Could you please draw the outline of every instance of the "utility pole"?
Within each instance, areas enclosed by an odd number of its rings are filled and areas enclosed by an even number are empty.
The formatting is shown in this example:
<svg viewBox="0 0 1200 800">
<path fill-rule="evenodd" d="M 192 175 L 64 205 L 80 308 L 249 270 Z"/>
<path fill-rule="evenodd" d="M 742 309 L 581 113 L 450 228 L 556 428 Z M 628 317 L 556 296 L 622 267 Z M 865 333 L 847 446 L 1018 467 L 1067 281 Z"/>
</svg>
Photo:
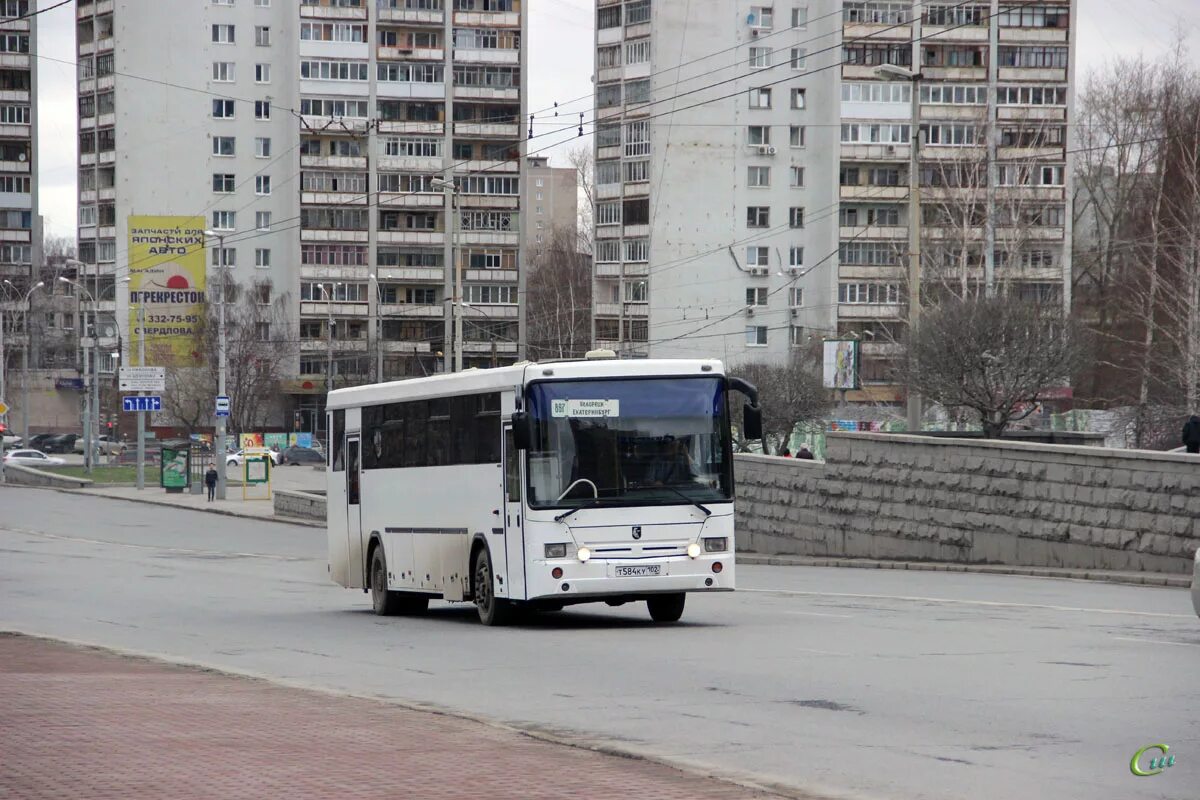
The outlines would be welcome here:
<svg viewBox="0 0 1200 800">
<path fill-rule="evenodd" d="M 0 306 L 0 402 L 5 401 L 5 379 L 7 368 L 7 364 L 5 351 L 4 330 L 4 319 L 3 308 Z M 3 452 L 3 446 L 0 442 L 0 484 L 6 483 L 6 477 L 4 469 Z M 7 413 L 3 415 L 7 420 Z"/>
<path fill-rule="evenodd" d="M 28 396 L 28 353 L 32 343 L 32 329 L 30 323 L 30 300 L 33 293 L 44 285 L 44 281 L 39 281 L 26 292 L 22 305 L 24 308 L 23 315 L 26 340 L 25 345 L 22 349 L 22 439 L 27 444 L 30 438 L 28 416 L 28 409 L 29 405 Z M 11 280 L 5 279 L 4 283 L 15 289 L 14 285 Z"/>
<path fill-rule="evenodd" d="M 136 487 L 139 491 L 144 490 L 145 480 L 144 460 L 145 452 L 145 425 L 143 413 L 139 411 L 136 415 L 137 419 L 136 446 L 137 458 Z M 144 304 L 139 304 L 138 309 L 139 358 L 138 366 L 146 366 L 145 353 L 145 335 Z"/>
<path fill-rule="evenodd" d="M 451 266 L 454 271 L 454 295 L 451 306 L 454 323 L 453 327 L 454 353 L 453 371 L 463 371 L 463 291 L 461 262 L 455 250 L 455 233 L 457 224 L 454 200 L 456 191 L 452 171 L 447 179 L 435 178 L 430 182 L 434 187 L 442 189 L 444 194 L 446 241 L 445 251 L 451 262 Z M 444 358 L 444 370 L 449 373 L 452 369 L 450 348 L 446 348 Z"/>
<path fill-rule="evenodd" d="M 231 267 L 225 262 L 224 234 L 206 229 L 204 236 L 218 239 L 219 253 L 217 260 L 217 267 L 221 272 L 221 285 L 218 306 L 219 314 L 218 329 L 218 396 L 226 396 L 226 335 L 225 308 L 228 286 L 228 271 Z M 217 415 L 216 420 L 216 438 L 214 450 L 214 467 L 217 471 L 216 499 L 226 500 L 226 417 Z"/>
</svg>

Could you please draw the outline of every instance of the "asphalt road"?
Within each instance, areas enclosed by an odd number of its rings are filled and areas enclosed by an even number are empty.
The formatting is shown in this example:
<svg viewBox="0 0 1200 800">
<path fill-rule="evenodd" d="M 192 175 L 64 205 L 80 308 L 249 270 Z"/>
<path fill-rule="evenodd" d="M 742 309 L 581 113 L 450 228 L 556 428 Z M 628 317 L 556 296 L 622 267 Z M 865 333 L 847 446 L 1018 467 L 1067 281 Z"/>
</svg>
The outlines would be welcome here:
<svg viewBox="0 0 1200 800">
<path fill-rule="evenodd" d="M 1185 590 L 949 573 L 741 566 L 739 593 L 690 598 L 683 624 L 651 626 L 643 605 L 569 609 L 508 629 L 483 629 L 469 606 L 436 604 L 424 619 L 380 619 L 370 614 L 366 596 L 327 584 L 323 533 L 318 529 L 271 524 L 99 498 L 8 488 L 0 490 L 0 627 L 154 654 L 343 692 L 430 704 L 504 721 L 582 742 L 611 744 L 721 774 L 747 776 L 819 794 L 864 798 L 1195 798 L 1200 779 L 1200 628 Z M 1141 745 L 1168 742 L 1177 764 L 1156 777 L 1136 778 L 1129 771 L 1129 758 Z"/>
</svg>

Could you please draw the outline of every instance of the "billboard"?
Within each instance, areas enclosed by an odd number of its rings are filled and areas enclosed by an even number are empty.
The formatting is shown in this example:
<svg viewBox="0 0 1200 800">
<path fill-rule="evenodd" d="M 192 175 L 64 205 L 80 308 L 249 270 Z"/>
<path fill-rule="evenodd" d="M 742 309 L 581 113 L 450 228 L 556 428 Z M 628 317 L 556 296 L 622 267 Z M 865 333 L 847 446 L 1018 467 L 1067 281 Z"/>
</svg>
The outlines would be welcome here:
<svg viewBox="0 0 1200 800">
<path fill-rule="evenodd" d="M 823 386 L 837 390 L 853 390 L 859 388 L 859 341 L 854 339 L 846 340 L 826 340 L 823 344 Z"/>
<path fill-rule="evenodd" d="M 128 219 L 129 241 L 129 274 L 130 352 L 136 352 L 141 340 L 145 336 L 147 363 L 156 366 L 190 366 L 196 363 L 197 336 L 206 311 L 205 217 L 132 215 Z M 143 311 L 144 327 L 139 325 L 139 308 Z"/>
</svg>

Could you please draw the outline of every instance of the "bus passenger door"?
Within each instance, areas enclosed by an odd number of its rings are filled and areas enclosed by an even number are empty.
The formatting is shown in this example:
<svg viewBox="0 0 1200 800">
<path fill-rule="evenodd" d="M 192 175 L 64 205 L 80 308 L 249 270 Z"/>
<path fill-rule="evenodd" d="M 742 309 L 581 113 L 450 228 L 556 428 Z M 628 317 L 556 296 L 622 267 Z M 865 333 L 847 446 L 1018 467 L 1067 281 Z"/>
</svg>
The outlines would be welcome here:
<svg viewBox="0 0 1200 800">
<path fill-rule="evenodd" d="M 365 586 L 364 563 L 365 548 L 362 535 L 361 514 L 361 476 L 360 439 L 358 435 L 351 435 L 346 438 L 345 472 L 347 506 L 347 526 L 348 548 L 351 555 L 349 566 L 351 582 L 350 586 Z"/>
<path fill-rule="evenodd" d="M 505 576 L 504 586 L 497 588 L 497 595 L 519 599 L 524 599 L 524 567 L 522 489 L 520 474 L 520 453 L 515 446 L 514 435 L 511 425 L 505 425 L 503 439 L 503 520 L 502 538 L 491 546 L 494 560 L 498 549 L 505 553 L 504 567 L 497 565 L 497 574 Z"/>
</svg>

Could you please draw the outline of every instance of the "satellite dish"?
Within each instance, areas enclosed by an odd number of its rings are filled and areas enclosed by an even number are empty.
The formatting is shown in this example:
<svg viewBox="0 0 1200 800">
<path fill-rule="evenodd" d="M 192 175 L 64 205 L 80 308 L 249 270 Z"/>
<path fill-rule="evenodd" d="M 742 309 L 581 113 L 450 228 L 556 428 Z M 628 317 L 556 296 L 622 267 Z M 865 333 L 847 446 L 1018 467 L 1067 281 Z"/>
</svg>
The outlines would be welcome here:
<svg viewBox="0 0 1200 800">
<path fill-rule="evenodd" d="M 26 153 L 22 152 L 18 154 L 18 160 L 21 162 L 25 162 L 27 159 Z"/>
<path fill-rule="evenodd" d="M 115 327 L 110 325 L 104 328 L 104 336 L 108 338 L 112 338 L 116 335 L 116 331 Z"/>
</svg>

